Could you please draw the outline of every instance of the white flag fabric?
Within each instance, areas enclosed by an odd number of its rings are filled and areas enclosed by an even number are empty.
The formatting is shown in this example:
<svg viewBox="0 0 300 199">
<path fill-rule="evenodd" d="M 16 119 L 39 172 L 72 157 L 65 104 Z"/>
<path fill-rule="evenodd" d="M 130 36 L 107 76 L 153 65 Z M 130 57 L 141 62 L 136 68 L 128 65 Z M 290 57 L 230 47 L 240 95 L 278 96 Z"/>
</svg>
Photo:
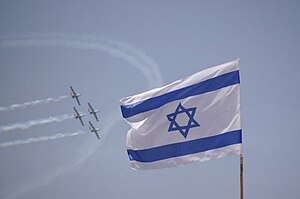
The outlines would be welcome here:
<svg viewBox="0 0 300 199">
<path fill-rule="evenodd" d="M 174 82 L 163 87 L 154 89 L 134 96 L 124 98 L 120 100 L 123 118 L 131 125 L 131 129 L 128 131 L 126 144 L 127 146 L 127 152 L 133 169 L 154 169 L 171 167 L 188 164 L 194 162 L 201 162 L 230 155 L 237 155 L 241 153 L 242 136 L 240 106 L 240 89 L 239 66 L 239 60 L 230 62 L 201 71 L 188 77 Z"/>
</svg>

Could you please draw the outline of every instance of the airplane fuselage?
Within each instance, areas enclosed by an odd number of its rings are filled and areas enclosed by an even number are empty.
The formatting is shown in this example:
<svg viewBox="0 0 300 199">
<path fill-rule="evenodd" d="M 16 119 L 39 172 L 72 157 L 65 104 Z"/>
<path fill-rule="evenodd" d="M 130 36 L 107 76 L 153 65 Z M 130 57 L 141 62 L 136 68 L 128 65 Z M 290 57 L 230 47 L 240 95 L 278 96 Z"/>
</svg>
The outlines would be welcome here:
<svg viewBox="0 0 300 199">
<path fill-rule="evenodd" d="M 82 95 L 79 94 L 74 94 L 76 95 L 72 94 L 71 93 L 72 98 L 77 98 Z"/>
<path fill-rule="evenodd" d="M 85 115 L 78 115 L 74 114 L 75 119 L 81 118 Z"/>
</svg>

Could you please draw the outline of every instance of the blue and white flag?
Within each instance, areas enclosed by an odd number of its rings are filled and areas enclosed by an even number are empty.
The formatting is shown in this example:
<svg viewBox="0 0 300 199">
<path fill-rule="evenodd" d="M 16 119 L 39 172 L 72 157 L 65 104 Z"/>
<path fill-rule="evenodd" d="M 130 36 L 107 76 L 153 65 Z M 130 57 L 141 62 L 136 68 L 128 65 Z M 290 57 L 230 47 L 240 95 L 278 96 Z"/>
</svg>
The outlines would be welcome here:
<svg viewBox="0 0 300 199">
<path fill-rule="evenodd" d="M 238 60 L 227 63 L 207 69 L 180 80 L 174 82 L 163 87 L 154 89 L 137 95 L 121 99 L 121 108 L 124 119 L 132 126 L 127 135 L 127 150 L 132 168 L 137 169 L 153 169 L 171 167 L 188 164 L 194 162 L 201 162 L 230 155 L 237 155 L 241 153 L 242 133 L 241 127 L 240 96 L 239 59 Z"/>
</svg>

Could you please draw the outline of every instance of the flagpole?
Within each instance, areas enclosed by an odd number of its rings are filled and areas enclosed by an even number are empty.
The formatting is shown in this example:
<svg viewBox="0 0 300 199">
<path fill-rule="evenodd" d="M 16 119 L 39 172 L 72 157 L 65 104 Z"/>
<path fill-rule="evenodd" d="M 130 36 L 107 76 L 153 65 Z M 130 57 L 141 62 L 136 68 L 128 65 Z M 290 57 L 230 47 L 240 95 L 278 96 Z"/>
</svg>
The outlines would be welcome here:
<svg viewBox="0 0 300 199">
<path fill-rule="evenodd" d="M 243 188 L 243 155 L 241 152 L 240 157 L 240 199 L 241 199 L 245 198 L 242 196 L 244 195 L 243 191 L 244 193 Z"/>
</svg>

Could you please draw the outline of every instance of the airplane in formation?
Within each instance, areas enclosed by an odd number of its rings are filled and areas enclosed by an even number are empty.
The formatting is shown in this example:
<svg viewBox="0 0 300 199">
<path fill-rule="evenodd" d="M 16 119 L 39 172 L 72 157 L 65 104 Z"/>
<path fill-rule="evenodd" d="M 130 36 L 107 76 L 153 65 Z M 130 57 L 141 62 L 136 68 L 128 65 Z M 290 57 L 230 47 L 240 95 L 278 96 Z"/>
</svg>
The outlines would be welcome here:
<svg viewBox="0 0 300 199">
<path fill-rule="evenodd" d="M 88 111 L 91 115 L 92 113 L 98 122 L 99 121 L 97 115 L 97 113 L 100 111 L 98 110 L 93 109 L 93 108 L 89 102 L 88 104 L 89 108 Z"/>
<path fill-rule="evenodd" d="M 82 125 L 83 127 L 84 125 L 82 118 L 82 117 L 86 115 L 82 114 L 80 114 L 74 106 L 73 108 L 75 112 L 74 115 L 75 119 L 79 119 Z"/>
<path fill-rule="evenodd" d="M 95 128 L 91 122 L 89 120 L 90 127 L 89 128 L 92 133 L 93 131 L 99 140 L 100 140 L 100 138 L 97 132 L 101 130 L 99 128 Z"/>
<path fill-rule="evenodd" d="M 78 93 L 76 93 L 72 87 L 73 86 L 70 86 L 71 92 L 71 97 L 74 99 L 75 98 L 78 104 L 79 105 L 80 105 L 79 96 L 82 96 Z"/>
<path fill-rule="evenodd" d="M 86 116 L 84 115 L 86 114 L 79 113 L 75 107 L 73 107 L 74 111 L 75 111 L 74 115 L 75 119 L 79 119 L 82 125 L 83 127 L 84 125 L 84 123 L 82 117 Z M 95 128 L 91 122 L 89 120 L 89 130 L 96 135 L 99 140 L 100 140 L 99 133 L 97 132 L 101 130 L 99 128 Z M 80 105 L 81 105 L 79 100 L 79 96 L 82 96 L 78 93 L 76 93 L 72 86 L 70 86 L 71 92 L 71 96 L 73 99 L 75 98 L 79 106 Z M 90 105 L 92 104 L 88 103 L 89 108 L 88 109 L 89 114 L 93 114 L 96 120 L 99 121 L 98 116 L 97 118 L 97 113 L 100 111 L 95 109 Z"/>
</svg>

